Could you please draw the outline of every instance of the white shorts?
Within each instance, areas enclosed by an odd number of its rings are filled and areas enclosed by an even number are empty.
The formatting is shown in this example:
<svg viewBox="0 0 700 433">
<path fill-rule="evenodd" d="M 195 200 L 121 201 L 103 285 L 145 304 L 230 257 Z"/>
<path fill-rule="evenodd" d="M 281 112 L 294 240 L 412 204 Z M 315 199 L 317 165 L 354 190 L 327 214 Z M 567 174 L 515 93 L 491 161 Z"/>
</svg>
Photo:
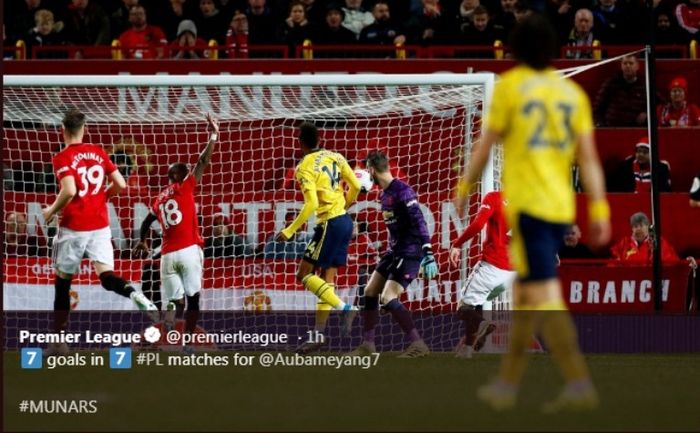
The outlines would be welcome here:
<svg viewBox="0 0 700 433">
<path fill-rule="evenodd" d="M 161 283 L 167 301 L 183 299 L 185 295 L 192 296 L 200 291 L 202 287 L 203 267 L 203 253 L 201 248 L 197 245 L 193 245 L 186 248 L 162 255 L 161 260 Z"/>
<path fill-rule="evenodd" d="M 484 261 L 479 261 L 473 269 L 460 293 L 461 297 L 460 304 L 476 306 L 483 305 L 491 291 L 500 286 L 505 285 L 506 290 L 511 290 L 513 282 L 516 276 L 516 272 L 501 269 Z"/>
<path fill-rule="evenodd" d="M 59 228 L 53 243 L 52 260 L 54 269 L 67 274 L 73 275 L 79 272 L 81 260 L 86 257 L 93 262 L 97 262 L 114 268 L 114 252 L 111 240 L 111 232 L 109 226 L 102 229 L 91 231 L 76 231 L 65 228 Z"/>
</svg>

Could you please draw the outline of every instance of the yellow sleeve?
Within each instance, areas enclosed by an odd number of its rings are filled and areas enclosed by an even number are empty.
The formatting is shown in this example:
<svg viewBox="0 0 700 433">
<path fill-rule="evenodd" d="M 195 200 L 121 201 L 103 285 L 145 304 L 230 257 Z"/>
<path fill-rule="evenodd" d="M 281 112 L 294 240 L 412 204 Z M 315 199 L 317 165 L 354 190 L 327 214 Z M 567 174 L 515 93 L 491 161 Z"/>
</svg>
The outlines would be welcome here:
<svg viewBox="0 0 700 433">
<path fill-rule="evenodd" d="M 319 206 L 316 186 L 311 174 L 302 169 L 298 169 L 296 175 L 299 184 L 304 197 L 304 204 L 300 212 L 294 221 L 281 232 L 288 238 L 291 238 L 298 230 L 310 217 L 316 210 Z"/>
<path fill-rule="evenodd" d="M 358 196 L 361 188 L 361 185 L 354 172 L 350 167 L 346 160 L 342 158 L 341 167 L 341 176 L 344 181 L 349 185 L 349 189 L 346 195 L 346 204 L 345 208 L 347 209 L 354 203 Z"/>
<path fill-rule="evenodd" d="M 510 117 L 508 112 L 509 108 L 507 102 L 513 97 L 508 95 L 507 84 L 506 80 L 501 79 L 495 84 L 494 89 L 493 96 L 491 100 L 491 105 L 485 119 L 486 129 L 492 130 L 499 135 L 503 135 Z"/>
</svg>

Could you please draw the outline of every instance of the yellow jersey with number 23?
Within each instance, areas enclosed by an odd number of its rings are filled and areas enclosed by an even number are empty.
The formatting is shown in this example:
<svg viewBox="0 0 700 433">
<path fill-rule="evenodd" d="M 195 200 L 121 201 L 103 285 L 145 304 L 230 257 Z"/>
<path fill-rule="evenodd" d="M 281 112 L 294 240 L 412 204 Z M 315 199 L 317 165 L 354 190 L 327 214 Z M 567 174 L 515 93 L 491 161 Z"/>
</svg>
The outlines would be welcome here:
<svg viewBox="0 0 700 433">
<path fill-rule="evenodd" d="M 592 133 L 593 125 L 590 103 L 586 94 L 575 82 L 560 75 L 556 70 L 549 68 L 539 71 L 524 65 L 519 65 L 503 74 L 495 86 L 491 107 L 485 120 L 486 128 L 500 135 L 504 147 L 503 188 L 505 200 L 509 203 L 508 213 L 523 213 L 552 223 L 572 223 L 575 217 L 575 197 L 572 185 L 572 167 L 574 163 L 579 135 Z"/>
</svg>

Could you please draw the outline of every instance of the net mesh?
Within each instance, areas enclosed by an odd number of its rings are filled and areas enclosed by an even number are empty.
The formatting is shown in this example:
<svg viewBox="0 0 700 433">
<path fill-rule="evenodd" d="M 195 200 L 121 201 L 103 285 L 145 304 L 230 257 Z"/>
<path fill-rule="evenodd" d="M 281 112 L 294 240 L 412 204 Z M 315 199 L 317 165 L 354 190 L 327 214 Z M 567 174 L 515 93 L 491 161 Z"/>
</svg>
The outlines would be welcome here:
<svg viewBox="0 0 700 433">
<path fill-rule="evenodd" d="M 50 158 L 61 148 L 60 120 L 68 107 L 84 111 L 88 120 L 84 141 L 104 146 L 127 179 L 128 188 L 110 202 L 109 209 L 117 272 L 158 298 L 158 258 L 138 259 L 130 254 L 141 224 L 153 199 L 167 184 L 167 167 L 176 161 L 194 164 L 207 139 L 205 113 L 211 112 L 220 122 L 219 144 L 196 192 L 201 229 L 206 244 L 202 304 L 204 310 L 250 310 L 255 311 L 314 310 L 317 299 L 294 280 L 298 262 L 315 225 L 313 220 L 287 245 L 274 244 L 273 237 L 300 208 L 303 200 L 292 175 L 300 156 L 295 134 L 300 120 L 313 121 L 320 129 L 322 147 L 342 153 L 353 167 L 360 167 L 368 150 L 382 149 L 389 157 L 394 176 L 410 183 L 418 194 L 441 272 L 438 281 L 415 280 L 402 299 L 413 312 L 455 311 L 462 282 L 480 255 L 481 243 L 478 237 L 466 248 L 461 269 L 451 267 L 448 261 L 450 243 L 469 223 L 458 217 L 451 202 L 451 189 L 463 169 L 464 160 L 480 131 L 484 89 L 482 85 L 323 86 L 321 76 L 315 86 L 119 87 L 4 87 L 4 158 L 5 246 L 4 301 L 6 310 L 52 310 L 54 292 L 50 253 L 55 227 L 45 225 L 40 209 L 51 202 L 57 189 Z M 348 266 L 339 272 L 336 291 L 347 302 L 357 303 L 376 261 L 389 244 L 379 206 L 377 189 L 362 194 L 350 211 L 358 227 L 350 245 Z M 84 261 L 71 289 L 72 305 L 77 310 L 132 310 L 131 301 L 102 289 L 88 262 Z M 502 157 L 499 149 L 495 154 L 493 180 L 482 191 L 497 189 Z M 148 238 L 157 253 L 159 230 L 155 223 Z M 494 309 L 508 309 L 508 292 L 496 301 Z M 475 214 L 481 197 L 473 196 L 469 215 Z"/>
</svg>

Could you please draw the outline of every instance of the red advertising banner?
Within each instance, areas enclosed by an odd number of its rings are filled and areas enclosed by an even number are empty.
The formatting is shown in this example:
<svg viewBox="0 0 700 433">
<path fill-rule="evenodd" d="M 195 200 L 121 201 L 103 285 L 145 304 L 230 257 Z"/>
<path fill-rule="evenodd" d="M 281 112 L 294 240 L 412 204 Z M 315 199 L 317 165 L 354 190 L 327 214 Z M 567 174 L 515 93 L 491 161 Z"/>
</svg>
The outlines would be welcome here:
<svg viewBox="0 0 700 433">
<path fill-rule="evenodd" d="M 564 298 L 573 312 L 582 313 L 638 314 L 654 312 L 651 266 L 615 266 L 601 263 L 596 265 L 563 265 L 560 270 Z M 206 292 L 232 292 L 227 296 L 241 297 L 252 290 L 262 290 L 277 300 L 277 294 L 298 292 L 305 290 L 295 279 L 297 261 L 272 261 L 256 259 L 206 259 L 204 267 L 204 287 Z M 455 309 L 461 282 L 444 277 L 437 281 L 430 282 L 416 281 L 407 289 L 404 299 L 412 310 L 450 311 Z M 4 283 L 14 287 L 10 290 L 25 290 L 32 286 L 53 286 L 53 273 L 49 258 L 6 258 L 4 264 Z M 675 313 L 685 313 L 689 270 L 685 261 L 664 266 L 662 295 L 664 312 Z M 338 290 L 356 289 L 362 264 L 355 262 L 338 272 Z M 115 269 L 127 280 L 140 282 L 143 260 L 116 260 Z M 86 285 L 99 286 L 99 281 L 88 262 L 84 261 L 79 274 L 74 281 L 76 285 Z M 22 300 L 23 294 L 16 293 L 10 297 Z M 285 304 L 288 309 L 294 305 Z"/>
<path fill-rule="evenodd" d="M 652 266 L 615 266 L 612 261 L 607 266 L 603 264 L 595 265 L 562 265 L 559 270 L 562 283 L 564 297 L 572 312 L 593 313 L 645 313 L 654 311 L 654 303 Z M 689 269 L 687 262 L 679 262 L 672 264 L 664 264 L 662 289 L 663 311 L 673 313 L 683 313 L 686 309 Z"/>
</svg>

